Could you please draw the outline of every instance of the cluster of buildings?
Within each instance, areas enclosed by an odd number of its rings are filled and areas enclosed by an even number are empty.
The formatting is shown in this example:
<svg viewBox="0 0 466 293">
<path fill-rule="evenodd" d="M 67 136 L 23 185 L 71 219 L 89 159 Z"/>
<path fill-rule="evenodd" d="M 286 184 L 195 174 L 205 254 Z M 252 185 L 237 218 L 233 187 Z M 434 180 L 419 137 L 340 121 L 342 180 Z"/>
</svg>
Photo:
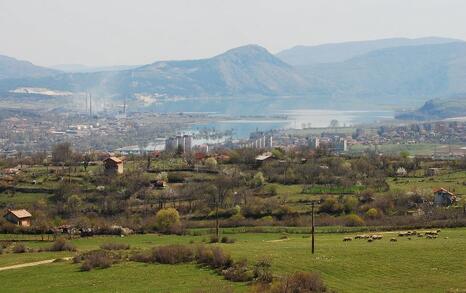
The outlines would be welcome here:
<svg viewBox="0 0 466 293">
<path fill-rule="evenodd" d="M 193 146 L 193 136 L 191 135 L 186 134 L 184 135 L 179 135 L 170 137 L 165 140 L 165 151 L 171 152 L 175 152 L 180 151 L 183 153 L 186 152 L 190 152 Z"/>
<path fill-rule="evenodd" d="M 308 146 L 313 149 L 316 149 L 320 147 L 324 147 L 332 153 L 338 154 L 343 153 L 348 151 L 348 140 L 345 138 L 341 136 L 337 135 L 333 135 L 329 136 L 324 136 L 320 137 L 316 136 L 309 137 L 307 140 L 308 142 Z"/>
</svg>

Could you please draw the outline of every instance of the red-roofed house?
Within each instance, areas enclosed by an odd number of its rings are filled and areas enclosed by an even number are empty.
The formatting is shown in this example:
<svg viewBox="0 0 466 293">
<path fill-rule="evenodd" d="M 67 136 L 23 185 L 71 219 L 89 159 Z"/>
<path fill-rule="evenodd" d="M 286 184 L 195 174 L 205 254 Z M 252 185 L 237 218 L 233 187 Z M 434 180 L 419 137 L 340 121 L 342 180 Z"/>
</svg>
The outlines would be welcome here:
<svg viewBox="0 0 466 293">
<path fill-rule="evenodd" d="M 29 227 L 31 224 L 31 220 L 32 216 L 28 211 L 24 209 L 19 209 L 21 210 L 8 210 L 7 214 L 4 215 L 4 218 L 8 221 L 14 224 L 21 226 Z"/>
<path fill-rule="evenodd" d="M 110 175 L 117 174 L 123 174 L 123 161 L 120 159 L 116 157 L 109 157 L 104 160 L 103 161 L 105 172 L 105 173 Z"/>
</svg>

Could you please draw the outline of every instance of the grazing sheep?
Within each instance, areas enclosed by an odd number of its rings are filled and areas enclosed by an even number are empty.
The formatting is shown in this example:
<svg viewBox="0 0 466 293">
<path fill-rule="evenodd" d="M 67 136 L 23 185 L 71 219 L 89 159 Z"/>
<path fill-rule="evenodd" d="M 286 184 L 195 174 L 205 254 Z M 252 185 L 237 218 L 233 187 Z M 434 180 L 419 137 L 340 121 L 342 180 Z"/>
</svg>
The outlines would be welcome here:
<svg viewBox="0 0 466 293">
<path fill-rule="evenodd" d="M 449 239 L 449 237 L 444 237 L 444 239 Z"/>
<path fill-rule="evenodd" d="M 435 232 L 440 233 L 442 231 L 439 229 Z"/>
<path fill-rule="evenodd" d="M 406 238 L 409 240 L 411 240 L 411 237 Z"/>
<path fill-rule="evenodd" d="M 422 237 L 425 236 L 421 233 L 417 234 L 418 237 Z"/>
<path fill-rule="evenodd" d="M 343 240 L 344 242 L 348 241 L 352 241 L 354 239 L 351 237 L 344 237 Z"/>
<path fill-rule="evenodd" d="M 373 240 L 374 239 L 370 238 L 369 237 L 368 242 L 372 242 Z"/>
<path fill-rule="evenodd" d="M 395 238 L 391 238 L 390 241 L 393 242 L 397 242 L 397 239 Z"/>
</svg>

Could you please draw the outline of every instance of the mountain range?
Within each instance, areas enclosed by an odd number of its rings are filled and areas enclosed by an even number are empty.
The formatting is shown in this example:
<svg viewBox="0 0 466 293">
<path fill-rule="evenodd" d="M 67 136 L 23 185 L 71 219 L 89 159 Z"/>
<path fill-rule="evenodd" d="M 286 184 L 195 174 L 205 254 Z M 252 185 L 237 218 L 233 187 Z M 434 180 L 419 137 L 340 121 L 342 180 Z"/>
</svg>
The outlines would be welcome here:
<svg viewBox="0 0 466 293">
<path fill-rule="evenodd" d="M 0 97 L 18 88 L 31 87 L 70 92 L 90 92 L 97 96 L 105 96 L 116 100 L 131 97 L 136 98 L 142 96 L 159 100 L 170 99 L 218 97 L 269 97 L 273 99 L 290 96 L 313 101 L 313 105 L 319 101 L 346 107 L 366 107 L 370 105 L 415 106 L 435 97 L 446 97 L 466 93 L 466 43 L 461 40 L 431 37 L 419 39 L 392 39 L 311 46 L 298 46 L 273 55 L 264 48 L 257 45 L 249 45 L 233 49 L 211 58 L 179 61 L 161 61 L 146 65 L 96 69 L 63 67 L 59 70 L 36 66 L 28 62 L 0 56 Z"/>
</svg>

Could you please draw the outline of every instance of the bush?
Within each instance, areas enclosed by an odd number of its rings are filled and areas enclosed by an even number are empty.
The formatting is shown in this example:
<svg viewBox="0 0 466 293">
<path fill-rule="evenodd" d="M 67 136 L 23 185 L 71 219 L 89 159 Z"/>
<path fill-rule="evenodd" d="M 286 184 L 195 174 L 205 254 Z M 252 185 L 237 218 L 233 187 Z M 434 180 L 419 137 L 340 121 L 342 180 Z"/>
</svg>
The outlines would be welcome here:
<svg viewBox="0 0 466 293">
<path fill-rule="evenodd" d="M 240 261 L 235 263 L 230 267 L 223 271 L 222 272 L 223 276 L 224 274 L 225 279 L 236 282 L 243 282 L 250 281 L 253 279 L 253 275 L 251 271 L 248 268 L 247 264 L 247 260 L 244 259 Z"/>
<path fill-rule="evenodd" d="M 28 250 L 27 249 L 25 245 L 21 243 L 17 243 L 13 248 L 13 253 L 24 253 Z"/>
<path fill-rule="evenodd" d="M 177 228 L 181 226 L 180 222 L 180 218 L 179 214 L 177 210 L 173 208 L 166 208 L 158 211 L 155 218 L 155 224 L 156 228 L 159 232 L 166 233 L 170 233 L 177 229 Z"/>
<path fill-rule="evenodd" d="M 193 249 L 187 246 L 181 245 L 168 245 L 154 248 L 150 251 L 140 252 L 134 254 L 130 256 L 130 260 L 138 262 L 151 263 L 173 264 L 190 262 L 194 260 L 194 254 Z"/>
<path fill-rule="evenodd" d="M 270 291 L 272 293 L 277 293 L 300 292 L 327 292 L 326 287 L 319 274 L 312 272 L 296 272 L 277 283 L 273 285 Z"/>
<path fill-rule="evenodd" d="M 343 222 L 344 226 L 354 227 L 355 226 L 361 226 L 365 225 L 365 223 L 363 219 L 359 216 L 355 214 L 351 214 L 349 215 L 348 215 L 343 218 Z"/>
<path fill-rule="evenodd" d="M 255 263 L 253 271 L 253 275 L 255 280 L 262 283 L 268 283 L 272 282 L 273 278 L 273 275 L 271 269 L 271 260 L 268 258 L 261 258 Z"/>
<path fill-rule="evenodd" d="M 122 243 L 105 243 L 101 245 L 100 248 L 106 250 L 128 250 L 130 247 L 130 245 Z"/>
<path fill-rule="evenodd" d="M 219 242 L 219 238 L 215 235 L 211 235 L 210 238 L 209 242 L 212 243 L 217 243 Z"/>
<path fill-rule="evenodd" d="M 377 209 L 375 208 L 370 208 L 365 214 L 368 218 L 373 219 L 375 219 L 379 217 L 379 213 Z"/>
<path fill-rule="evenodd" d="M 234 243 L 235 241 L 235 239 L 227 237 L 228 236 L 224 236 L 221 238 L 221 242 L 224 243 Z"/>
<path fill-rule="evenodd" d="M 76 251 L 76 247 L 71 243 L 67 241 L 63 238 L 60 238 L 56 240 L 49 249 L 49 251 Z"/>
<path fill-rule="evenodd" d="M 167 177 L 169 183 L 183 183 L 185 179 L 184 175 L 181 173 L 174 172 L 170 172 Z"/>
<path fill-rule="evenodd" d="M 111 265 L 117 262 L 120 258 L 120 256 L 111 252 L 104 250 L 93 250 L 95 251 L 90 251 L 75 257 L 73 260 L 76 263 L 82 263 L 80 267 L 81 271 L 89 271 L 95 268 L 100 268 L 102 269 L 111 267 Z"/>
<path fill-rule="evenodd" d="M 169 245 L 165 246 L 158 247 L 153 250 L 153 255 L 156 262 L 164 264 L 172 264 L 192 262 L 194 254 L 192 249 L 186 246 L 180 245 Z"/>
<path fill-rule="evenodd" d="M 217 247 L 211 247 L 199 246 L 196 251 L 196 255 L 195 257 L 198 264 L 208 266 L 215 269 L 225 269 L 231 266 L 233 262 L 230 255 L 224 252 L 221 248 Z"/>
</svg>

